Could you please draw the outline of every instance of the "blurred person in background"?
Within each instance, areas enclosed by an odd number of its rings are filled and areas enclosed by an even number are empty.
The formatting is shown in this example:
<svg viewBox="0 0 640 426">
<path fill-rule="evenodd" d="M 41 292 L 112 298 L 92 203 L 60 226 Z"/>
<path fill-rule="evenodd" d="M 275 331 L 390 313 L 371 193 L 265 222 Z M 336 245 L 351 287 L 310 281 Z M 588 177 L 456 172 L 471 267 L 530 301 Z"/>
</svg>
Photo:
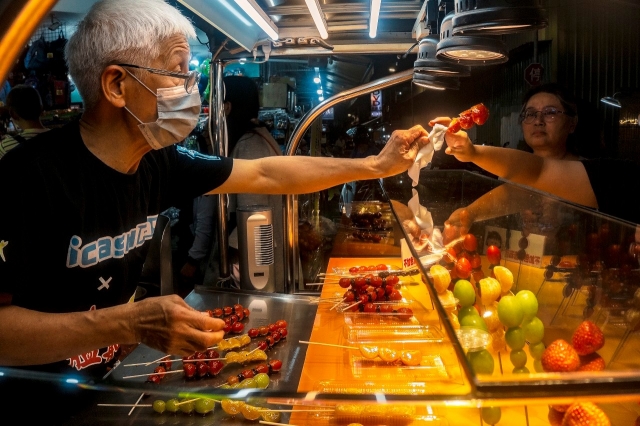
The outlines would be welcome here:
<svg viewBox="0 0 640 426">
<path fill-rule="evenodd" d="M 16 85 L 8 94 L 6 100 L 6 109 L 12 121 L 21 130 L 13 135 L 9 134 L 5 135 L 0 141 L 0 158 L 19 144 L 24 142 L 32 138 L 37 135 L 50 130 L 41 123 L 41 117 L 43 110 L 43 106 L 41 98 L 37 90 L 28 85 Z"/>
</svg>

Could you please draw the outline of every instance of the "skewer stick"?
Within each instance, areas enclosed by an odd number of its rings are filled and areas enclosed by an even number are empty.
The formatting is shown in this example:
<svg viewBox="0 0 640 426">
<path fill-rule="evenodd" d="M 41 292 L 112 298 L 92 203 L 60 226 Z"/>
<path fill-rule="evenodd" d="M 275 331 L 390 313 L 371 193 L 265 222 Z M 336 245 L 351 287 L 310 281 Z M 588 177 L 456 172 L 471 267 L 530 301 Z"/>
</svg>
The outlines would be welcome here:
<svg viewBox="0 0 640 426">
<path fill-rule="evenodd" d="M 183 371 L 181 370 L 172 370 L 174 371 L 170 371 L 159 373 L 154 372 L 150 373 L 128 376 L 124 376 L 123 379 L 135 378 L 140 377 L 145 377 L 153 375 L 162 375 L 179 373 L 183 373 Z"/>
<path fill-rule="evenodd" d="M 205 359 L 198 359 L 188 360 L 178 359 L 174 359 L 159 361 L 155 361 L 156 363 L 167 362 L 181 362 L 185 363 L 192 362 L 204 362 L 216 360 L 224 360 L 227 358 L 209 358 Z M 127 364 L 122 367 L 127 367 L 145 365 L 145 366 L 149 364 L 146 363 L 137 363 L 133 364 Z M 162 373 L 155 373 L 158 374 L 164 374 Z"/>
<path fill-rule="evenodd" d="M 272 422 L 260 420 L 259 423 L 261 424 L 277 426 L 295 426 L 297 425 L 286 424 L 282 423 Z"/>
<path fill-rule="evenodd" d="M 344 300 L 346 299 L 343 299 L 339 301 L 332 306 L 329 310 L 330 311 L 336 308 L 341 304 L 346 301 Z"/>
<path fill-rule="evenodd" d="M 321 286 L 325 284 L 326 283 L 305 283 L 305 286 Z"/>
<path fill-rule="evenodd" d="M 354 306 L 358 305 L 359 304 L 363 302 L 361 301 L 359 301 L 355 303 L 344 308 L 343 311 L 345 311 L 349 309 Z"/>
<path fill-rule="evenodd" d="M 165 355 L 160 358 L 154 361 L 151 361 L 143 365 L 148 366 L 155 363 L 162 362 L 165 358 L 169 357 L 169 355 Z"/>
<path fill-rule="evenodd" d="M 128 414 L 129 417 L 133 412 L 142 398 L 143 398 L 144 394 L 145 393 L 141 393 L 140 397 L 138 399 L 135 404 L 131 409 Z"/>
<path fill-rule="evenodd" d="M 307 344 L 312 345 L 319 345 L 333 347 L 348 349 L 359 349 L 358 347 L 342 345 L 333 344 L 318 342 L 304 341 L 300 340 L 299 343 Z"/>
<path fill-rule="evenodd" d="M 265 408 L 258 411 L 267 412 L 291 412 L 289 413 L 296 412 L 333 412 L 336 410 L 332 409 L 279 409 L 271 409 Z"/>
<path fill-rule="evenodd" d="M 174 405 L 176 405 L 177 406 L 189 403 L 194 402 L 200 399 L 203 399 L 201 398 L 196 398 L 194 399 L 188 400 L 180 402 Z"/>
<path fill-rule="evenodd" d="M 104 407 L 148 407 L 152 407 L 152 404 L 97 404 L 97 406 Z"/>
</svg>

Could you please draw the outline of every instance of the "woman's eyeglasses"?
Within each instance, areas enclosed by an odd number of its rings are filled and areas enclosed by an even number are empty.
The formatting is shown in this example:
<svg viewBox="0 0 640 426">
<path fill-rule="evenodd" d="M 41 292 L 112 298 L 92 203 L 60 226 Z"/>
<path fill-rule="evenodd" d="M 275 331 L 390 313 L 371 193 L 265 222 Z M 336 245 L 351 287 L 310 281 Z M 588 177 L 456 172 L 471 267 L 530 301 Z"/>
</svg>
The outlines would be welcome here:
<svg viewBox="0 0 640 426">
<path fill-rule="evenodd" d="M 199 82 L 201 74 L 197 71 L 191 71 L 186 74 L 182 73 L 172 72 L 165 70 L 153 68 L 130 64 L 120 63 L 118 66 L 135 68 L 142 69 L 154 74 L 184 79 L 185 83 L 184 85 L 186 92 L 190 94 L 193 90 L 193 89 Z"/>
<path fill-rule="evenodd" d="M 559 114 L 564 114 L 570 116 L 567 112 L 559 110 L 554 107 L 546 107 L 541 110 L 528 109 L 522 112 L 519 117 L 521 123 L 530 124 L 536 121 L 538 117 L 540 113 L 545 123 L 546 122 L 553 122 Z"/>
</svg>

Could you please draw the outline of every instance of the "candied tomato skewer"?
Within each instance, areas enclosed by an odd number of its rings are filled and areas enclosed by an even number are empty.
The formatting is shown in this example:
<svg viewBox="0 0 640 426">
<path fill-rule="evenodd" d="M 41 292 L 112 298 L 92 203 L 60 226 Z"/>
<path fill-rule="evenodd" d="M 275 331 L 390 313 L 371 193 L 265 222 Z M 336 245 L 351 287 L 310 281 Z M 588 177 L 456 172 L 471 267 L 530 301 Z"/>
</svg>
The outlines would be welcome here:
<svg viewBox="0 0 640 426">
<path fill-rule="evenodd" d="M 462 129 L 467 130 L 473 127 L 474 124 L 483 125 L 489 117 L 489 111 L 484 104 L 480 103 L 460 113 L 458 117 L 453 118 L 450 123 L 447 131 L 451 133 L 456 133 Z"/>
</svg>

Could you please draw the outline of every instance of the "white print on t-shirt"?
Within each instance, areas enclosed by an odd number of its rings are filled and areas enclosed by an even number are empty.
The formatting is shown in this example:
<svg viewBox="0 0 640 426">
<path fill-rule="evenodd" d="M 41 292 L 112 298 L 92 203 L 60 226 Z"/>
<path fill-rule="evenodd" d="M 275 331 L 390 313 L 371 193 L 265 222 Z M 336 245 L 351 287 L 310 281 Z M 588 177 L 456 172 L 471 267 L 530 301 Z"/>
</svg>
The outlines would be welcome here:
<svg viewBox="0 0 640 426">
<path fill-rule="evenodd" d="M 139 224 L 134 228 L 120 235 L 113 237 L 108 236 L 102 237 L 95 241 L 82 245 L 82 239 L 76 235 L 72 236 L 69 244 L 66 267 L 71 268 L 78 266 L 84 268 L 93 266 L 101 262 L 113 258 L 122 258 L 126 254 L 133 249 L 141 246 L 153 236 L 158 215 L 147 216 L 147 221 Z"/>
<path fill-rule="evenodd" d="M 105 282 L 104 278 L 100 277 L 99 278 L 99 282 L 100 280 L 101 284 L 98 288 L 98 290 L 102 290 L 104 288 L 109 289 L 109 284 L 112 279 L 112 277 L 109 277 Z"/>
</svg>

